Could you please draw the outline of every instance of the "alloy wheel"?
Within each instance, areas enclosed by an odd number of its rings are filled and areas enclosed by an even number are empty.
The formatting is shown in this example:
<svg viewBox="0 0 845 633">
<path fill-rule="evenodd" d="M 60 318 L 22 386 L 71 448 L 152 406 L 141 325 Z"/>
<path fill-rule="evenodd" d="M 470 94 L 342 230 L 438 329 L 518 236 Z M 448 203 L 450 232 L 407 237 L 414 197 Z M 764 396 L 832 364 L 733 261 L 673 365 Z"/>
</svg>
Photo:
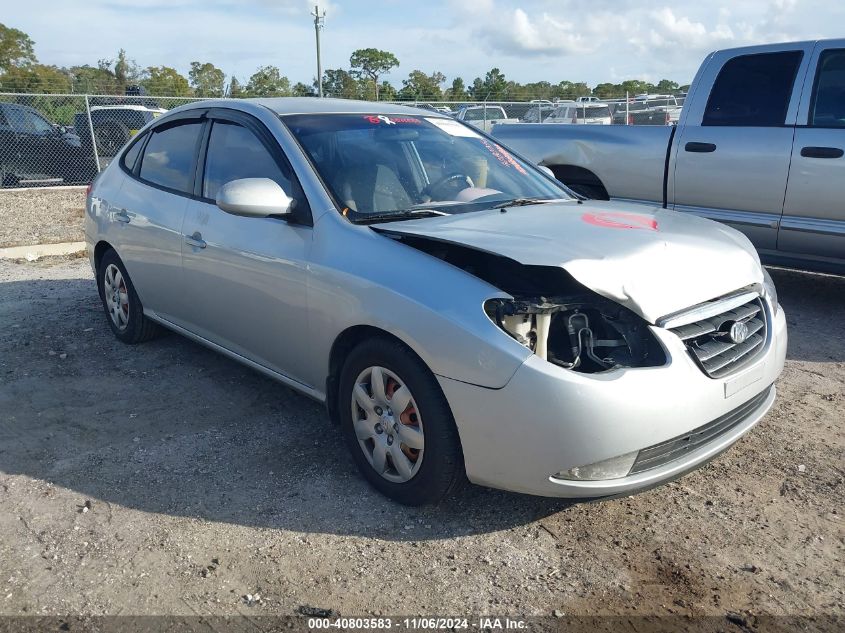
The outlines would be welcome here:
<svg viewBox="0 0 845 633">
<path fill-rule="evenodd" d="M 129 299 L 128 292 L 125 281 L 118 267 L 113 264 L 109 264 L 105 271 L 104 277 L 103 290 L 109 315 L 115 326 L 120 330 L 125 330 L 128 324 L 129 316 Z"/>
</svg>

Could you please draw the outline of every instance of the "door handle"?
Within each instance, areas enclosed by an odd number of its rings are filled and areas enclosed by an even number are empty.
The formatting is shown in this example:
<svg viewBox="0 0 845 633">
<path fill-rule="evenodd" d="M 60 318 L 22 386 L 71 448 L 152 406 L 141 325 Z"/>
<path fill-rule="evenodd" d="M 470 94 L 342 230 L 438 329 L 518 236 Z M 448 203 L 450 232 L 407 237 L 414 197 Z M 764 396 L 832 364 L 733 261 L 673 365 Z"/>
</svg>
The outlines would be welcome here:
<svg viewBox="0 0 845 633">
<path fill-rule="evenodd" d="M 845 154 L 845 150 L 833 147 L 821 147 L 810 146 L 802 148 L 800 153 L 802 157 L 819 158 L 833 159 L 840 158 Z"/>
<path fill-rule="evenodd" d="M 131 221 L 130 217 L 125 209 L 115 209 L 114 212 L 114 219 L 119 222 L 125 224 Z"/>
<path fill-rule="evenodd" d="M 207 244 L 202 238 L 201 234 L 199 232 L 195 232 L 193 235 L 185 237 L 185 243 L 193 247 L 202 249 L 206 248 Z"/>
<path fill-rule="evenodd" d="M 710 153 L 716 151 L 716 145 L 711 143 L 695 142 L 688 142 L 685 146 L 685 151 L 689 152 L 698 153 Z"/>
</svg>

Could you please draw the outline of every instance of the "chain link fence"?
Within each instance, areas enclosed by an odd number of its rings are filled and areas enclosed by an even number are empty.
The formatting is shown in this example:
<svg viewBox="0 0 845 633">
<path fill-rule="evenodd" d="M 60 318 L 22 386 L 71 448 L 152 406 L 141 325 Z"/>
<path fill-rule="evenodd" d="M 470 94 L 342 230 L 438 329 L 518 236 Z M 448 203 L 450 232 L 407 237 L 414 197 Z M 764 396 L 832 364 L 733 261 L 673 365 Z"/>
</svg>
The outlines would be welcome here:
<svg viewBox="0 0 845 633">
<path fill-rule="evenodd" d="M 58 94 L 0 93 L 0 188 L 6 188 L 88 184 L 117 154 L 122 147 L 148 122 L 175 107 L 201 99 L 176 97 Z M 623 96 L 618 98 L 599 100 L 592 97 L 579 101 L 551 101 L 543 100 L 521 101 L 410 101 L 394 102 L 448 114 L 488 132 L 499 123 L 670 125 L 678 121 L 684 98 L 665 95 Z"/>
</svg>

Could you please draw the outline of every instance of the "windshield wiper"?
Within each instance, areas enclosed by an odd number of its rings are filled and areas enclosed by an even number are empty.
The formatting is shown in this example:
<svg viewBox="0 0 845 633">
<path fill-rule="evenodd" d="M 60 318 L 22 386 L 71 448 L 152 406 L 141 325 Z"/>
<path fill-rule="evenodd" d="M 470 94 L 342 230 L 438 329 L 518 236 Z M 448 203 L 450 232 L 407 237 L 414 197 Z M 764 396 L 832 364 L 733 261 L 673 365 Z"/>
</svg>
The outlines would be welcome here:
<svg viewBox="0 0 845 633">
<path fill-rule="evenodd" d="M 366 214 L 352 220 L 355 224 L 368 224 L 380 222 L 404 220 L 409 218 L 436 217 L 451 215 L 450 214 L 432 209 L 415 209 L 408 210 L 375 214 Z"/>
<path fill-rule="evenodd" d="M 499 209 L 509 207 L 528 206 L 528 205 L 549 203 L 553 202 L 568 201 L 568 198 L 561 198 L 557 199 L 551 198 L 527 197 L 520 198 L 516 198 L 506 201 L 498 203 L 490 207 L 492 209 Z"/>
</svg>

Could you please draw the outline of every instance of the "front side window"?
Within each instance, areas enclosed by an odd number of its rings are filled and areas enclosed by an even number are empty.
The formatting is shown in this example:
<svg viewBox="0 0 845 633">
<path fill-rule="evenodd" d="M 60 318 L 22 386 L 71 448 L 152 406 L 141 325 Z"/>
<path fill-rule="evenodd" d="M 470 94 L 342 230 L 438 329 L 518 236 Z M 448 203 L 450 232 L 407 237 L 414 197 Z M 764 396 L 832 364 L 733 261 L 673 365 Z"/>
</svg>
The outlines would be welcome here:
<svg viewBox="0 0 845 633">
<path fill-rule="evenodd" d="M 811 109 L 809 125 L 816 127 L 824 127 L 845 128 L 845 49 L 825 51 L 820 57 L 818 71 L 811 103 Z"/>
<path fill-rule="evenodd" d="M 13 130 L 19 133 L 31 133 L 31 127 L 27 118 L 25 110 L 18 108 L 9 108 L 7 115 L 8 120 L 10 125 Z"/>
<path fill-rule="evenodd" d="M 28 112 L 28 116 L 29 124 L 35 134 L 42 135 L 47 135 L 55 132 L 55 128 L 47 121 L 33 112 Z"/>
<path fill-rule="evenodd" d="M 140 178 L 150 183 L 185 193 L 190 193 L 193 188 L 193 166 L 202 127 L 201 122 L 187 122 L 161 128 L 154 130 L 143 155 L 139 174 Z"/>
<path fill-rule="evenodd" d="M 220 121 L 214 121 L 209 140 L 203 183 L 203 198 L 215 199 L 220 187 L 231 181 L 244 178 L 268 178 L 277 182 L 289 196 L 294 197 L 289 170 L 285 169 L 284 173 L 267 149 L 251 131 L 238 124 Z"/>
<path fill-rule="evenodd" d="M 746 55 L 733 58 L 724 65 L 715 82 L 708 101 L 702 124 L 706 126 L 731 126 L 772 127 L 784 125 L 795 79 L 802 56 L 802 51 L 787 51 L 781 52 Z"/>
<path fill-rule="evenodd" d="M 286 115 L 283 120 L 301 145 L 346 216 L 353 220 L 366 221 L 370 215 L 407 215 L 412 213 L 446 215 L 474 211 L 492 207 L 516 199 L 553 200 L 572 199 L 567 190 L 474 129 L 453 119 L 437 117 L 373 114 Z"/>
</svg>

